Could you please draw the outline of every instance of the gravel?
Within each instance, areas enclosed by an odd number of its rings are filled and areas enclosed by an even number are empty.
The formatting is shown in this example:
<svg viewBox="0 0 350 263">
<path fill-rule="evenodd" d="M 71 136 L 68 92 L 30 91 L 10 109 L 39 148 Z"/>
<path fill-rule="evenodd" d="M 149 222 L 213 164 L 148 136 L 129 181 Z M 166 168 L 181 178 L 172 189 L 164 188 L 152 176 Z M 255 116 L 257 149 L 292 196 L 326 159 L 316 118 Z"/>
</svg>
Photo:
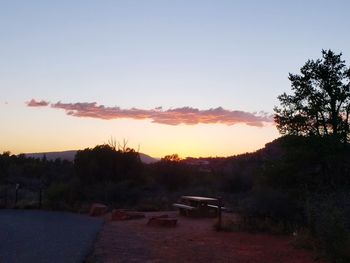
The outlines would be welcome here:
<svg viewBox="0 0 350 263">
<path fill-rule="evenodd" d="M 27 263 L 34 262 L 38 263 L 45 262 L 55 263 L 56 262 L 63 262 L 67 263 L 74 262 L 83 262 L 92 247 L 97 234 L 103 223 L 103 219 L 91 218 L 87 216 L 70 213 L 30 210 L 11 210 L 5 209 L 0 211 L 0 262 L 17 263 L 25 262 Z"/>
</svg>

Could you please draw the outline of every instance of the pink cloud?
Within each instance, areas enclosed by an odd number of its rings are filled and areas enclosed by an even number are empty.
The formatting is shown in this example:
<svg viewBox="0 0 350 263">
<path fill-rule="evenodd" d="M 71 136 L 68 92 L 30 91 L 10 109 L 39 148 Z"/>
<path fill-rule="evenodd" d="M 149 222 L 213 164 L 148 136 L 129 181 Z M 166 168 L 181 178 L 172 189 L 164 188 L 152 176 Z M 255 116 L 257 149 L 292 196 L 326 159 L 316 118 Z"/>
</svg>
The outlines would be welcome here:
<svg viewBox="0 0 350 263">
<path fill-rule="evenodd" d="M 161 106 L 154 109 L 147 110 L 135 108 L 127 109 L 122 109 L 119 107 L 108 107 L 103 105 L 99 105 L 95 102 L 91 103 L 64 103 L 58 102 L 50 105 L 52 108 L 65 110 L 67 115 L 78 117 L 86 117 L 109 120 L 115 119 L 128 118 L 140 120 L 144 119 L 148 119 L 155 123 L 171 125 L 181 125 L 179 124 L 193 125 L 202 123 L 205 124 L 215 124 L 217 123 L 229 125 L 239 124 L 240 123 L 252 126 L 260 127 L 264 126 L 264 123 L 269 123 L 273 122 L 272 116 L 263 112 L 253 113 L 235 110 L 227 110 L 221 107 L 208 109 L 209 110 L 200 110 L 196 108 L 189 107 L 185 107 L 163 110 Z M 47 106 L 50 104 L 45 101 L 37 102 L 33 100 L 26 105 L 31 106 Z"/>
<path fill-rule="evenodd" d="M 26 103 L 28 107 L 44 107 L 49 105 L 49 102 L 43 100 L 39 101 L 35 100 L 36 99 L 31 99 L 30 101 Z"/>
</svg>

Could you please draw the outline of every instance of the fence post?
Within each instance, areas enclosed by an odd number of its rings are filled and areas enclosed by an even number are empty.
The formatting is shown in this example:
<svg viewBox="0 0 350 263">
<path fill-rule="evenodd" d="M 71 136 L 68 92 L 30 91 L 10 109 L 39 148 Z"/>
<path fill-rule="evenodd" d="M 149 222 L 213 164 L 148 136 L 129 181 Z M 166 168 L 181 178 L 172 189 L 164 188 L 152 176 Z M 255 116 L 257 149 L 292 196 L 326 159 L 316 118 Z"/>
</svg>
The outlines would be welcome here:
<svg viewBox="0 0 350 263">
<path fill-rule="evenodd" d="M 222 208 L 221 210 L 222 204 L 222 197 L 218 197 L 218 230 L 221 230 L 222 228 Z"/>
<path fill-rule="evenodd" d="M 6 208 L 7 208 L 8 198 L 8 189 L 6 185 L 5 190 L 5 205 L 4 203 L 5 207 Z"/>
<path fill-rule="evenodd" d="M 20 184 L 18 183 L 16 183 L 15 190 L 15 204 L 17 204 L 18 198 L 18 193 L 20 186 Z"/>
<path fill-rule="evenodd" d="M 39 191 L 39 208 L 41 208 L 42 202 L 42 189 L 40 186 Z"/>
</svg>

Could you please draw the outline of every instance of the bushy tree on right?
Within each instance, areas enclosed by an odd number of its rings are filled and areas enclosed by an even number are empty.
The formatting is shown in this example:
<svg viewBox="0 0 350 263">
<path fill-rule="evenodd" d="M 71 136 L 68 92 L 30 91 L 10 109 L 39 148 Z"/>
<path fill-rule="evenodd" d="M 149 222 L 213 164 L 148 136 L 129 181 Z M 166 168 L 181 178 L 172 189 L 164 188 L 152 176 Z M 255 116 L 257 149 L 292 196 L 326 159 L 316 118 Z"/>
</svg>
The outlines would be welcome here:
<svg viewBox="0 0 350 263">
<path fill-rule="evenodd" d="M 322 136 L 331 136 L 342 142 L 348 142 L 350 138 L 349 120 L 350 108 L 350 68 L 346 66 L 345 62 L 342 58 L 342 53 L 337 54 L 330 50 L 322 50 L 322 58 L 315 60 L 308 60 L 300 70 L 300 74 L 289 74 L 289 78 L 293 94 L 289 95 L 285 93 L 279 96 L 280 106 L 275 108 L 275 120 L 278 129 L 281 134 L 285 135 Z"/>
</svg>

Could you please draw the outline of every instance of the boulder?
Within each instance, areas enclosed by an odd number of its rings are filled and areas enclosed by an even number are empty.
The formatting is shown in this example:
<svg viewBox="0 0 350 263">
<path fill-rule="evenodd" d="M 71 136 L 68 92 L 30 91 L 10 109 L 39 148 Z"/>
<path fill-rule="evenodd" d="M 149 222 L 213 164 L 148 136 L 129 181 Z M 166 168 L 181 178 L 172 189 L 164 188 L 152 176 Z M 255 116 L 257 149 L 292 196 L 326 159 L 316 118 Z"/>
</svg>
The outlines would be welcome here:
<svg viewBox="0 0 350 263">
<path fill-rule="evenodd" d="M 106 205 L 98 203 L 93 203 L 90 209 L 89 215 L 92 216 L 101 216 L 107 213 L 108 209 L 108 207 Z"/>
<path fill-rule="evenodd" d="M 127 220 L 136 219 L 145 218 L 145 217 L 144 213 L 134 211 L 130 211 L 119 209 L 115 209 L 112 211 L 111 220 L 114 221 Z"/>
<path fill-rule="evenodd" d="M 161 215 L 159 216 L 151 217 L 148 222 L 147 225 L 151 226 L 168 227 L 175 227 L 177 224 L 177 220 L 176 218 L 172 218 L 167 215 Z"/>
</svg>

